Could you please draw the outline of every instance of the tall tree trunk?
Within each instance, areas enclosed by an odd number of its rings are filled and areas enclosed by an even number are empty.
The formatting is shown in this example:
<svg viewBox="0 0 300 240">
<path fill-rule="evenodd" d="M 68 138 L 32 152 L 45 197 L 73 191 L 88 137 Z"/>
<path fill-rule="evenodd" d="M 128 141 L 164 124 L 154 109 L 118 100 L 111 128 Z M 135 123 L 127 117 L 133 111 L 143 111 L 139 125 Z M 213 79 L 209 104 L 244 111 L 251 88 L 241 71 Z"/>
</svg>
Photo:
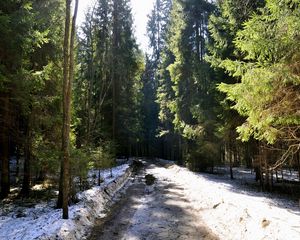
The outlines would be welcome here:
<svg viewBox="0 0 300 240">
<path fill-rule="evenodd" d="M 300 182 L 300 152 L 299 150 L 296 154 L 297 163 L 298 167 L 298 179 Z"/>
<path fill-rule="evenodd" d="M 16 180 L 15 183 L 18 184 L 19 184 L 19 176 L 20 168 L 19 170 L 20 158 L 20 151 L 19 146 L 17 146 L 16 153 L 16 172 L 15 176 Z"/>
<path fill-rule="evenodd" d="M 181 155 L 182 157 L 181 151 L 182 153 L 182 146 L 181 148 L 182 143 L 181 138 L 178 134 L 178 153 L 177 151 L 178 156 L 176 156 L 176 159 L 179 165 L 183 165 L 182 159 Z"/>
<path fill-rule="evenodd" d="M 63 53 L 64 57 L 63 70 L 63 115 L 62 138 L 62 152 L 61 165 L 60 178 L 59 193 L 57 205 L 58 208 L 63 208 L 65 195 L 66 195 L 64 187 L 64 183 L 66 178 L 66 172 L 65 168 L 66 162 L 68 165 L 69 157 L 69 134 L 68 130 L 69 128 L 67 120 L 68 111 L 67 100 L 67 96 L 69 81 L 69 56 L 70 44 L 69 40 L 70 36 L 70 29 L 71 7 L 71 0 L 66 0 L 66 6 L 65 29 L 64 40 Z"/>
<path fill-rule="evenodd" d="M 229 156 L 230 170 L 230 177 L 232 181 L 234 179 L 233 174 L 233 155 L 231 147 L 229 147 Z"/>
<path fill-rule="evenodd" d="M 117 64 L 116 55 L 117 48 L 118 42 L 117 34 L 118 30 L 117 28 L 118 22 L 118 12 L 117 14 L 118 8 L 118 1 L 116 0 L 114 1 L 113 2 L 113 44 L 112 51 L 113 57 L 112 55 L 113 61 L 113 62 L 112 66 L 117 67 L 116 66 Z M 116 70 L 112 67 L 112 132 L 113 141 L 117 140 L 116 139 Z"/>
<path fill-rule="evenodd" d="M 225 144 L 221 146 L 221 163 L 224 163 L 225 165 L 225 158 L 226 152 L 226 148 Z"/>
<path fill-rule="evenodd" d="M 157 38 L 156 42 L 157 40 L 156 53 L 156 60 L 159 61 L 160 57 L 160 53 L 161 45 L 160 47 L 161 39 L 161 25 L 160 27 L 161 19 L 160 13 L 161 11 L 161 4 L 160 0 L 157 0 L 156 3 L 157 10 L 156 8 L 157 14 L 157 21 L 156 23 L 157 27 L 156 25 L 157 33 Z"/>
<path fill-rule="evenodd" d="M 93 80 L 89 79 L 88 84 L 89 86 L 88 87 L 87 106 L 88 115 L 87 118 L 87 128 L 86 145 L 89 146 L 90 144 L 91 127 L 91 107 L 92 103 L 91 105 L 92 99 L 92 81 Z"/>
<path fill-rule="evenodd" d="M 94 9 L 93 9 L 91 17 L 89 20 L 89 28 L 90 48 L 90 57 L 88 65 L 88 77 L 89 75 L 88 84 L 88 105 L 87 109 L 88 113 L 87 126 L 87 136 L 86 141 L 87 139 L 87 145 L 90 145 L 91 135 L 91 120 L 92 116 L 91 112 L 92 104 L 92 94 L 94 78 L 94 49 L 93 32 L 92 34 L 93 29 L 92 24 L 94 13 Z"/>
<path fill-rule="evenodd" d="M 24 197 L 28 197 L 30 192 L 30 188 L 31 172 L 31 160 L 32 156 L 31 151 L 32 140 L 31 131 L 31 116 L 29 116 L 27 120 L 26 133 L 26 138 L 24 150 L 25 155 L 24 164 L 24 173 L 22 186 L 21 195 Z"/>
<path fill-rule="evenodd" d="M 10 191 L 10 185 L 9 158 L 9 126 L 10 120 L 9 95 L 5 92 L 2 96 L 2 106 L 0 106 L 2 109 L 2 119 L 0 127 L 1 136 L 0 137 L 0 148 L 1 170 L 1 193 L 0 197 L 3 198 L 7 197 Z"/>
<path fill-rule="evenodd" d="M 70 28 L 71 6 L 71 0 L 66 0 L 66 15 L 65 24 L 64 47 L 64 51 L 63 56 L 64 54 L 63 75 L 64 79 L 63 80 L 63 115 L 62 138 L 62 148 L 61 169 L 60 186 L 59 190 L 60 190 L 58 201 L 58 207 L 63 207 L 63 218 L 66 219 L 68 218 L 68 182 L 69 176 L 68 178 L 69 162 L 69 130 L 70 128 L 68 120 L 69 118 L 68 94 L 69 82 L 69 56 L 70 44 L 69 40 L 70 36 Z"/>
<path fill-rule="evenodd" d="M 238 147 L 236 141 L 233 143 L 234 148 L 233 146 L 233 165 L 234 167 L 238 167 Z"/>
<path fill-rule="evenodd" d="M 246 144 L 245 142 L 244 148 L 245 146 L 244 152 L 245 150 L 244 158 L 246 163 L 246 167 L 248 168 L 252 168 L 252 165 L 250 151 L 250 146 L 251 142 L 247 142 Z"/>
<path fill-rule="evenodd" d="M 274 185 L 274 181 L 273 170 L 270 170 L 271 177 L 270 180 L 270 190 L 272 193 Z"/>
<path fill-rule="evenodd" d="M 59 180 L 59 192 L 58 196 L 57 203 L 56 207 L 58 208 L 62 208 L 63 197 L 62 193 L 63 195 L 63 164 L 61 159 L 60 179 Z"/>
<path fill-rule="evenodd" d="M 70 134 L 71 112 L 71 97 L 72 83 L 74 75 L 74 48 L 76 20 L 78 8 L 78 0 L 75 1 L 75 5 L 71 31 L 71 37 L 70 34 L 70 29 L 71 7 L 71 0 L 66 0 L 66 16 L 65 25 L 64 48 L 64 71 L 63 94 L 63 118 L 62 141 L 62 151 L 61 174 L 60 191 L 62 192 L 60 196 L 62 200 L 58 200 L 62 202 L 63 214 L 63 218 L 68 220 L 68 207 L 70 184 L 70 173 L 69 152 Z"/>
<path fill-rule="evenodd" d="M 200 38 L 201 38 L 200 34 L 200 30 L 199 21 L 197 20 L 195 24 L 195 28 L 196 40 L 196 48 L 197 56 L 197 60 L 200 61 L 202 60 L 201 51 L 201 43 Z"/>
<path fill-rule="evenodd" d="M 117 140 L 116 139 L 116 79 L 115 79 L 116 77 L 114 73 L 113 72 L 112 86 L 113 90 L 112 90 L 113 92 L 112 101 L 113 99 L 112 106 L 113 104 L 112 109 L 113 107 L 112 112 L 112 129 L 113 141 Z"/>
<path fill-rule="evenodd" d="M 113 117 L 112 121 L 113 127 L 113 139 L 116 143 L 117 142 L 118 134 L 117 121 L 119 120 L 118 117 L 119 110 L 118 106 L 119 102 L 119 89 L 120 75 L 117 70 L 120 70 L 120 63 L 118 58 L 117 57 L 118 55 L 121 36 L 120 21 L 120 15 L 121 1 L 119 0 L 114 0 L 113 3 L 113 38 L 112 36 L 113 42 L 113 49 L 112 53 L 113 55 L 112 76 L 112 94 L 113 100 L 112 98 L 113 104 Z M 138 152 L 137 148 L 135 151 Z"/>
</svg>

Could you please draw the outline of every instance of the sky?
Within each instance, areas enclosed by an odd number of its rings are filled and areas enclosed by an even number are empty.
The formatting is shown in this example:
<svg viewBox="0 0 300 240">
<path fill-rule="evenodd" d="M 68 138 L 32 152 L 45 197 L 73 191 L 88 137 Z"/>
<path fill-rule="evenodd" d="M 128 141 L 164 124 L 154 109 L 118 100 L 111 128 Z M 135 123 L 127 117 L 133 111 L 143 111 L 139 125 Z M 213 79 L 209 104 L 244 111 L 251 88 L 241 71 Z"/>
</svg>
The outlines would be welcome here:
<svg viewBox="0 0 300 240">
<path fill-rule="evenodd" d="M 135 32 L 135 33 L 137 40 L 143 51 L 147 51 L 148 42 L 147 39 L 146 34 L 147 16 L 151 11 L 155 0 L 131 0 L 132 8 L 132 13 L 134 18 Z M 92 6 L 94 4 L 95 0 L 79 0 L 79 4 L 78 17 L 77 24 L 80 25 L 84 20 L 84 18 L 85 12 L 88 6 Z"/>
</svg>

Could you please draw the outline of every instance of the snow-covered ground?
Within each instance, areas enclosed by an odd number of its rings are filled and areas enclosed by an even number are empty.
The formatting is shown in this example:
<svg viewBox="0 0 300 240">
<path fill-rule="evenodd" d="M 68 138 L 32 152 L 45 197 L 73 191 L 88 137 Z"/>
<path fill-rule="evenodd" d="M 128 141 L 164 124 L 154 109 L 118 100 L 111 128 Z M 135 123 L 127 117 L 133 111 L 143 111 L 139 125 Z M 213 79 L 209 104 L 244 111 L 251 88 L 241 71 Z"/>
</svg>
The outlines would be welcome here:
<svg viewBox="0 0 300 240">
<path fill-rule="evenodd" d="M 100 187 L 94 187 L 78 194 L 79 203 L 78 203 L 69 207 L 69 219 L 65 220 L 61 219 L 62 215 L 62 211 L 59 209 L 55 209 L 55 200 L 49 202 L 41 203 L 31 207 L 22 207 L 12 204 L 10 204 L 2 209 L 0 209 L 0 240 L 21 240 L 44 239 L 84 239 L 88 234 L 96 219 L 105 215 L 105 208 L 107 203 L 111 201 L 114 195 L 126 182 L 131 172 L 128 163 L 120 166 L 113 168 L 113 178 L 110 177 L 110 170 L 101 171 L 101 177 L 105 180 Z"/>
<path fill-rule="evenodd" d="M 285 169 L 283 169 L 277 171 L 277 178 L 275 170 L 273 173 L 273 178 L 274 182 L 276 182 L 276 178 L 280 181 L 284 180 L 285 181 L 295 182 L 299 182 L 299 175 L 298 171 Z M 243 167 L 233 167 L 234 177 L 247 182 L 253 182 L 255 178 L 255 173 L 253 169 L 251 169 Z M 228 166 L 224 166 L 220 167 L 216 167 L 214 168 L 214 172 L 229 175 L 229 171 L 230 171 Z"/>
<path fill-rule="evenodd" d="M 189 206 L 203 221 L 212 232 L 221 239 L 239 240 L 242 239 L 280 239 L 284 240 L 295 239 L 300 239 L 300 209 L 298 203 L 293 201 L 277 198 L 270 194 L 262 193 L 250 190 L 245 190 L 245 186 L 241 185 L 239 180 L 234 181 L 228 180 L 226 178 L 214 175 L 193 173 L 182 167 L 172 165 L 166 168 L 162 167 L 149 168 L 148 172 L 154 175 L 160 181 L 165 181 L 172 182 L 179 186 L 183 189 L 181 193 L 190 201 Z M 244 176 L 251 174 L 245 172 Z"/>
<path fill-rule="evenodd" d="M 250 170 L 239 168 L 235 169 L 237 179 L 233 181 L 229 180 L 227 169 L 223 169 L 226 175 L 215 175 L 195 173 L 166 161 L 161 161 L 164 166 L 157 164 L 148 164 L 145 170 L 141 172 L 139 178 L 135 178 L 126 185 L 132 192 L 128 191 L 123 193 L 129 199 L 126 206 L 120 206 L 129 211 L 116 216 L 115 225 L 109 230 L 113 238 L 103 238 L 111 240 L 115 239 L 134 240 L 145 239 L 149 240 L 172 239 L 190 240 L 203 239 L 222 239 L 226 240 L 257 239 L 287 240 L 300 239 L 300 212 L 299 203 L 273 194 L 258 192 L 244 184 L 250 181 L 254 182 L 254 175 Z M 110 171 L 101 171 L 101 177 L 105 179 L 101 187 L 94 187 L 78 194 L 79 203 L 70 207 L 70 220 L 61 220 L 61 210 L 54 209 L 55 201 L 39 204 L 29 207 L 22 207 L 11 204 L 0 210 L 0 239 L 22 239 L 26 240 L 37 239 L 86 239 L 90 233 L 97 218 L 104 217 L 107 208 L 118 191 L 122 188 L 129 178 L 131 171 L 127 163 L 113 169 L 113 178 L 110 178 Z M 154 185 L 146 186 L 144 180 L 144 174 L 152 174 L 157 179 Z M 123 225 L 120 235 L 115 235 L 115 228 L 120 229 Z M 90 172 L 91 176 L 98 172 Z"/>
</svg>

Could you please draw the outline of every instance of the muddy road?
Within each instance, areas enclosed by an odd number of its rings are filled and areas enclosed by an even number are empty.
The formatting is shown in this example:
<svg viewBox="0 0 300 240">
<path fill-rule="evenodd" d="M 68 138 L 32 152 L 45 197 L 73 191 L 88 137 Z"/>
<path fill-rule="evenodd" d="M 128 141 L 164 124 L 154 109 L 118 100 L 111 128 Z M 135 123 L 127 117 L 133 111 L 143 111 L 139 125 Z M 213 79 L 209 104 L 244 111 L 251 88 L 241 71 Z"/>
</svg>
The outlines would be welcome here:
<svg viewBox="0 0 300 240">
<path fill-rule="evenodd" d="M 131 180 L 131 182 L 125 191 L 118 196 L 118 199 L 110 209 L 106 217 L 98 221 L 91 233 L 90 240 L 169 240 L 177 239 L 181 240 L 206 239 L 218 239 L 205 225 L 201 219 L 198 212 L 191 208 L 188 198 L 184 195 L 184 187 L 177 184 L 170 179 L 166 178 L 155 179 L 153 184 L 151 175 L 148 175 L 148 180 L 146 185 L 146 176 L 150 170 L 158 166 L 153 163 L 146 163 L 136 174 Z"/>
</svg>

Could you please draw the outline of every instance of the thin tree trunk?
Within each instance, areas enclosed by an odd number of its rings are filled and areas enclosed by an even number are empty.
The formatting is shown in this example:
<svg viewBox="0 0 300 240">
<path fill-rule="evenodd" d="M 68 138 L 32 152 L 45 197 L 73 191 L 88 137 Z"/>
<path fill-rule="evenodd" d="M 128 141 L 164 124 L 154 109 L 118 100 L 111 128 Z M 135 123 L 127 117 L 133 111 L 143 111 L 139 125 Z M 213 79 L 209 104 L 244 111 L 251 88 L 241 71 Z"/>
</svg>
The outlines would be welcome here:
<svg viewBox="0 0 300 240">
<path fill-rule="evenodd" d="M 250 147 L 251 141 L 250 143 L 246 143 L 245 146 L 245 153 L 244 157 L 246 164 L 247 168 L 252 168 L 252 163 L 250 153 Z"/>
<path fill-rule="evenodd" d="M 271 170 L 270 173 L 271 173 L 271 177 L 270 182 L 271 180 L 270 185 L 270 190 L 272 193 L 274 185 L 274 181 L 273 170 Z"/>
<path fill-rule="evenodd" d="M 263 156 L 262 153 L 260 153 L 261 157 L 260 155 L 259 162 L 259 174 L 261 175 L 259 175 L 261 190 L 263 190 L 264 184 L 263 167 L 262 169 L 262 167 L 263 163 L 262 165 L 263 158 L 262 160 Z"/>
<path fill-rule="evenodd" d="M 265 181 L 264 179 L 265 186 L 265 190 L 270 191 L 270 172 L 268 168 L 268 166 L 266 163 L 265 167 L 266 165 L 265 176 Z"/>
<path fill-rule="evenodd" d="M 233 158 L 232 160 L 233 156 L 233 152 L 232 154 L 231 149 L 229 145 L 229 157 L 230 171 L 230 179 L 233 180 L 234 179 L 233 174 Z"/>
<path fill-rule="evenodd" d="M 19 146 L 17 146 L 16 153 L 16 167 L 15 180 L 15 184 L 18 184 L 19 182 L 19 169 L 20 157 L 20 153 Z"/>
<path fill-rule="evenodd" d="M 88 96 L 88 102 L 87 100 L 88 104 L 87 109 L 88 113 L 87 122 L 87 130 L 86 145 L 89 146 L 90 144 L 91 127 L 91 122 L 90 124 L 91 116 L 91 105 L 92 99 L 91 101 L 92 89 L 92 83 L 91 79 L 89 79 Z"/>
<path fill-rule="evenodd" d="M 10 191 L 9 160 L 9 125 L 10 121 L 9 110 L 10 112 L 9 105 L 9 96 L 6 92 L 2 97 L 3 97 L 2 104 L 2 111 L 3 115 L 2 120 L 0 127 L 1 134 L 0 139 L 0 157 L 2 166 L 1 169 L 1 193 L 0 197 L 5 199 L 8 195 Z"/>
<path fill-rule="evenodd" d="M 157 31 L 157 41 L 156 52 L 156 56 L 157 62 L 160 58 L 160 46 L 161 38 L 160 34 L 161 36 L 160 28 L 161 30 L 160 23 L 160 14 L 161 8 L 160 1 L 157 1 L 156 4 L 157 9 L 156 10 L 158 15 L 157 18 L 158 18 L 156 23 L 157 27 L 156 25 Z"/>
<path fill-rule="evenodd" d="M 59 193 L 57 205 L 58 208 L 63 208 L 64 199 L 66 192 L 65 194 L 64 182 L 66 178 L 65 173 L 66 175 L 65 165 L 69 160 L 69 151 L 68 147 L 69 143 L 69 132 L 67 132 L 68 127 L 67 118 L 67 95 L 69 80 L 69 52 L 70 46 L 69 48 L 70 41 L 69 43 L 70 34 L 71 0 L 66 0 L 66 14 L 65 23 L 64 46 L 64 53 L 63 78 L 64 76 L 63 85 L 63 117 L 62 140 L 62 154 L 61 163 L 60 180 Z"/>
<path fill-rule="evenodd" d="M 201 50 L 201 45 L 200 40 L 201 36 L 200 35 L 200 30 L 199 21 L 196 21 L 195 26 L 196 41 L 196 45 L 197 59 L 199 61 L 201 61 L 202 57 L 201 54 L 202 54 L 200 48 Z"/>
<path fill-rule="evenodd" d="M 225 165 L 225 153 L 226 155 L 225 150 L 225 145 L 222 145 L 221 148 L 221 163 L 224 163 Z"/>
<path fill-rule="evenodd" d="M 87 145 L 91 144 L 90 143 L 91 135 L 91 119 L 92 113 L 91 115 L 92 97 L 92 93 L 94 78 L 94 46 L 92 30 L 92 24 L 94 13 L 94 9 L 93 9 L 91 17 L 89 24 L 89 32 L 91 53 L 91 57 L 90 55 L 88 70 L 89 76 L 88 85 L 89 83 L 88 90 L 88 109 L 87 130 Z"/>
<path fill-rule="evenodd" d="M 233 174 L 233 166 L 231 165 L 233 165 L 232 161 L 233 163 L 232 159 L 232 155 L 230 152 L 230 179 L 233 180 L 234 179 Z"/>
<path fill-rule="evenodd" d="M 63 190 L 63 170 L 62 159 L 61 161 L 60 177 L 59 182 L 59 190 L 58 197 L 57 201 L 56 208 L 62 208 L 62 204 L 63 194 L 62 196 Z"/>
<path fill-rule="evenodd" d="M 98 186 L 102 185 L 101 184 L 101 170 L 99 167 L 98 172 Z"/>
<path fill-rule="evenodd" d="M 117 132 L 116 127 L 117 107 L 117 80 L 118 82 L 116 71 L 118 63 L 117 64 L 116 54 L 118 50 L 118 45 L 119 39 L 118 34 L 119 36 L 119 29 L 118 27 L 119 17 L 118 15 L 119 5 L 118 1 L 114 1 L 113 6 L 113 50 L 112 79 L 112 130 L 113 140 L 115 143 Z"/>
<path fill-rule="evenodd" d="M 64 47 L 64 64 L 63 73 L 64 77 L 63 88 L 63 117 L 62 140 L 62 151 L 63 157 L 62 155 L 61 170 L 61 185 L 60 189 L 61 193 L 60 197 L 59 202 L 61 201 L 61 206 L 63 209 L 63 218 L 68 220 L 68 193 L 69 183 L 68 185 L 69 177 L 69 172 L 68 174 L 69 166 L 69 131 L 70 127 L 69 116 L 69 106 L 70 102 L 68 100 L 69 78 L 69 67 L 70 63 L 69 61 L 70 41 L 69 43 L 70 34 L 71 0 L 66 0 L 66 15 L 65 24 Z"/>
<path fill-rule="evenodd" d="M 70 55 L 69 80 L 67 89 L 66 108 L 66 135 L 67 139 L 66 144 L 66 156 L 65 160 L 66 160 L 64 169 L 65 173 L 64 186 L 63 205 L 63 217 L 64 219 L 68 219 L 68 207 L 69 193 L 70 183 L 71 175 L 70 177 L 69 148 L 69 141 L 70 143 L 69 137 L 70 133 L 71 115 L 71 105 L 72 89 L 72 85 L 74 77 L 74 47 L 75 43 L 76 27 L 76 21 L 78 9 L 79 0 L 75 0 L 75 5 L 72 23 L 70 42 L 70 49 L 69 51 Z"/>
<path fill-rule="evenodd" d="M 112 109 L 113 107 L 112 111 L 113 109 L 112 114 L 113 112 L 112 121 L 112 130 L 113 140 L 115 143 L 116 137 L 116 84 L 115 75 L 113 72 L 113 78 L 112 82 L 113 94 L 112 99 L 113 97 Z"/>
<path fill-rule="evenodd" d="M 234 144 L 233 155 L 233 165 L 234 167 L 238 167 L 238 148 L 236 143 Z"/>
<path fill-rule="evenodd" d="M 64 48 L 64 73 L 63 96 L 63 118 L 62 141 L 62 154 L 63 154 L 61 166 L 61 171 L 62 175 L 61 180 L 61 186 L 60 190 L 62 191 L 61 198 L 62 196 L 63 219 L 68 219 L 68 207 L 70 184 L 70 172 L 69 153 L 70 133 L 71 111 L 71 97 L 72 83 L 74 75 L 74 48 L 76 20 L 78 8 L 78 0 L 75 1 L 75 6 L 73 18 L 72 22 L 71 35 L 70 34 L 71 3 L 71 0 L 66 0 L 66 16 L 65 25 Z"/>
<path fill-rule="evenodd" d="M 32 157 L 31 150 L 32 141 L 31 130 L 31 116 L 29 116 L 27 121 L 26 134 L 26 139 L 24 153 L 25 153 L 24 166 L 24 171 L 23 182 L 22 186 L 21 195 L 24 197 L 28 197 L 30 192 L 30 188 L 31 172 L 31 161 Z"/>
<path fill-rule="evenodd" d="M 300 152 L 299 150 L 296 154 L 297 163 L 298 167 L 298 179 L 300 182 Z"/>
<path fill-rule="evenodd" d="M 179 165 L 183 165 L 182 156 L 182 143 L 181 138 L 178 134 L 178 152 L 177 161 Z"/>
</svg>

